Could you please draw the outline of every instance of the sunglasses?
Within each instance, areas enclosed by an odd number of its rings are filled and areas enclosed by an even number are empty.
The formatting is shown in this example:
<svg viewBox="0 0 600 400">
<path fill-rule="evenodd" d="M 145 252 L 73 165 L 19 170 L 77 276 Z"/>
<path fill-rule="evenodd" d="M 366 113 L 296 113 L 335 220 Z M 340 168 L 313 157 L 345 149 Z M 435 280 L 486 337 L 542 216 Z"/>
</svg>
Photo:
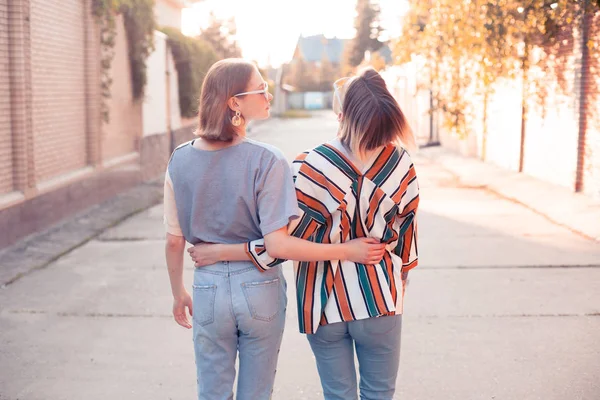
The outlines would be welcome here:
<svg viewBox="0 0 600 400">
<path fill-rule="evenodd" d="M 235 97 L 252 94 L 263 94 L 266 100 L 269 101 L 268 83 L 264 82 L 264 87 L 263 89 L 239 93 L 232 96 Z"/>
</svg>

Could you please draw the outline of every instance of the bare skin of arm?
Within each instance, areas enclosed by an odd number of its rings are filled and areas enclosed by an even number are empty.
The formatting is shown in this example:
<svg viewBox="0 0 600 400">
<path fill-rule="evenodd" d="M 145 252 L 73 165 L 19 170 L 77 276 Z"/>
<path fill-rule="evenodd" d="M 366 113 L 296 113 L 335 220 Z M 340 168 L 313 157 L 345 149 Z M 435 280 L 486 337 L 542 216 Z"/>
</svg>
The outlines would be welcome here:
<svg viewBox="0 0 600 400">
<path fill-rule="evenodd" d="M 284 227 L 265 236 L 265 246 L 269 255 L 275 258 L 289 259 L 299 261 L 348 260 L 365 264 L 374 264 L 379 262 L 383 256 L 385 249 L 385 244 L 381 244 L 377 239 L 367 238 L 362 238 L 339 244 L 326 244 L 316 243 L 290 236 L 287 228 Z M 249 260 L 245 244 L 198 244 L 188 250 L 197 267 L 210 265 L 220 261 L 244 261 Z"/>
<path fill-rule="evenodd" d="M 183 279 L 183 260 L 186 241 L 183 237 L 174 235 L 167 233 L 166 239 L 165 252 L 167 265 L 173 297 L 173 315 L 176 322 L 187 329 L 191 329 L 192 327 L 186 313 L 187 306 L 190 316 L 193 314 L 191 297 L 184 286 Z"/>
</svg>

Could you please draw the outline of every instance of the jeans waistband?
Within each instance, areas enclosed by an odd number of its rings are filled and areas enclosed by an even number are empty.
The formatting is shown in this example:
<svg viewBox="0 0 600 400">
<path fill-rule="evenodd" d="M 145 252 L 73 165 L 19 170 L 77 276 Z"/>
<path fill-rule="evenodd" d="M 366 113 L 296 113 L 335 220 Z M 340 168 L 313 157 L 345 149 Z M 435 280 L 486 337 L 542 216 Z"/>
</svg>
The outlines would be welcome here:
<svg viewBox="0 0 600 400">
<path fill-rule="evenodd" d="M 256 268 L 252 262 L 248 261 L 225 261 L 223 262 L 219 262 L 208 266 L 200 267 L 195 269 L 195 273 L 207 273 L 219 275 L 233 275 L 243 273 L 252 270 L 256 270 Z"/>
</svg>

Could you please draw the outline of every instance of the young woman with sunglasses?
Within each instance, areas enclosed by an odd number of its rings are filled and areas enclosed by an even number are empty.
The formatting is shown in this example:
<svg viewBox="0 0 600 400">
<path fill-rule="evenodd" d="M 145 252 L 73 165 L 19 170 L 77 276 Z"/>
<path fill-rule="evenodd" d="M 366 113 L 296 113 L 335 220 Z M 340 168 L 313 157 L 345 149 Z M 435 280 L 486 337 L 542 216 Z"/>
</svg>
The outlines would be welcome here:
<svg viewBox="0 0 600 400">
<path fill-rule="evenodd" d="M 250 260 L 217 262 L 194 271 L 193 300 L 186 290 L 183 281 L 183 256 L 185 243 L 229 243 L 246 242 L 264 237 L 264 243 L 277 250 L 281 257 L 309 261 L 337 258 L 365 262 L 375 262 L 383 256 L 383 246 L 376 240 L 362 238 L 351 243 L 323 245 L 288 236 L 287 224 L 299 215 L 290 167 L 281 152 L 272 146 L 247 139 L 244 134 L 247 121 L 268 118 L 271 98 L 266 84 L 254 64 L 238 59 L 225 59 L 214 64 L 208 72 L 202 87 L 197 138 L 178 147 L 173 153 L 166 172 L 165 189 L 166 258 L 174 301 L 172 314 L 179 325 L 193 330 L 197 375 L 198 400 L 232 400 L 236 358 L 239 354 L 237 399 L 258 400 L 270 398 L 285 320 L 286 284 L 280 268 L 258 268 Z M 185 308 L 193 318 L 190 324 Z"/>
<path fill-rule="evenodd" d="M 364 263 L 335 259 L 317 262 L 295 262 L 298 313 L 300 332 L 305 333 L 315 356 L 326 400 L 358 400 L 357 380 L 354 353 L 359 361 L 361 399 L 393 399 L 399 364 L 403 297 L 408 271 L 417 265 L 416 226 L 415 217 L 419 200 L 419 187 L 411 158 L 402 146 L 414 147 L 414 138 L 397 103 L 387 89 L 384 80 L 375 70 L 368 69 L 357 76 L 336 81 L 334 108 L 340 123 L 337 138 L 300 155 L 293 164 L 296 191 L 301 215 L 289 225 L 290 234 L 319 243 L 343 243 L 359 237 L 373 238 L 385 244 L 386 250 L 382 260 L 374 263 Z M 209 260 L 219 259 L 226 260 L 237 259 L 243 244 L 235 245 L 198 245 L 190 252 L 197 266 L 203 265 Z M 280 261 L 273 258 L 283 256 L 266 241 L 256 240 L 247 244 L 249 255 L 258 267 L 267 269 Z"/>
</svg>

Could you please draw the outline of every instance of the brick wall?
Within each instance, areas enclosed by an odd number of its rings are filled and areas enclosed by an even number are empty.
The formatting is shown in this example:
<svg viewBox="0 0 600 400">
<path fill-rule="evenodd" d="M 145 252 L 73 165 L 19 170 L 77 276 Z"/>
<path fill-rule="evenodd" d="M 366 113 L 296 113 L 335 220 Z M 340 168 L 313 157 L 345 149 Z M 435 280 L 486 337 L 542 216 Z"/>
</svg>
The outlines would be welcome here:
<svg viewBox="0 0 600 400">
<path fill-rule="evenodd" d="M 8 0 L 0 0 L 0 195 L 13 191 L 13 161 L 11 127 L 10 82 L 9 47 Z"/>
<path fill-rule="evenodd" d="M 86 119 L 85 43 L 85 3 L 80 0 L 31 0 L 31 66 L 32 88 L 32 113 L 34 144 L 35 176 L 38 183 L 87 166 Z"/>
<path fill-rule="evenodd" d="M 145 180 L 160 178 L 164 173 L 172 146 L 189 139 L 193 128 L 178 129 L 171 135 L 163 131 L 142 139 L 142 101 L 133 99 L 126 37 L 121 17 L 117 21 L 118 32 L 112 71 L 111 99 L 107 101 L 110 111 L 110 123 L 103 123 L 100 114 L 102 98 L 100 93 L 101 65 L 100 33 L 91 13 L 91 0 L 0 0 L 0 249 L 9 245 L 34 232 L 49 228 L 52 224 L 105 200 Z M 172 128 L 180 126 L 180 118 L 171 118 Z"/>
<path fill-rule="evenodd" d="M 115 39 L 114 56 L 111 66 L 112 85 L 110 89 L 111 97 L 106 101 L 109 108 L 109 122 L 102 125 L 102 158 L 104 162 L 126 155 L 139 152 L 139 140 L 142 135 L 142 100 L 133 99 L 127 40 L 122 16 L 117 16 L 116 20 L 117 34 Z"/>
</svg>

